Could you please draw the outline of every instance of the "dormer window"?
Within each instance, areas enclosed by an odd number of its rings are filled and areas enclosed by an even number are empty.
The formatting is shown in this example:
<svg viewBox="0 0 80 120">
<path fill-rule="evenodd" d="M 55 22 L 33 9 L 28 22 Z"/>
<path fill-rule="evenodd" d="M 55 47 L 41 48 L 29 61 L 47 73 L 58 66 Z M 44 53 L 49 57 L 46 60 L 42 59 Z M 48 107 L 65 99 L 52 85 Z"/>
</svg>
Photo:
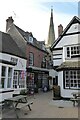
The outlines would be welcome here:
<svg viewBox="0 0 80 120">
<path fill-rule="evenodd" d="M 32 43 L 33 43 L 33 37 L 29 36 L 29 42 Z"/>
</svg>

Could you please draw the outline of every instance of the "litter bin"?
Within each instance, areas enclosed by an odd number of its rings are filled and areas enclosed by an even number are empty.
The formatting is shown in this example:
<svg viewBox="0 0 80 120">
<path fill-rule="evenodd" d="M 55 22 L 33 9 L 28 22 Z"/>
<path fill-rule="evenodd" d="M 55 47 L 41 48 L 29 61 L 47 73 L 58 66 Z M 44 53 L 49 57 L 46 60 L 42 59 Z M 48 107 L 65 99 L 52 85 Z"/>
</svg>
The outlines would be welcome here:
<svg viewBox="0 0 80 120">
<path fill-rule="evenodd" d="M 60 87 L 61 86 L 55 85 L 53 87 L 53 99 L 60 99 L 61 98 Z"/>
</svg>

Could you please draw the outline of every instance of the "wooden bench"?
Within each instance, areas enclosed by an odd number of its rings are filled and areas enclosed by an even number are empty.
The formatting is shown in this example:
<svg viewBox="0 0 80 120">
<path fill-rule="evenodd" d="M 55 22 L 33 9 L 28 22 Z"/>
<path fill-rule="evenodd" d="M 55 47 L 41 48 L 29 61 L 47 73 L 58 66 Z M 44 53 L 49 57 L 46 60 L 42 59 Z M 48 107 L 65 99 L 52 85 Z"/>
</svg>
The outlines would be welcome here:
<svg viewBox="0 0 80 120">
<path fill-rule="evenodd" d="M 73 102 L 73 106 L 75 106 L 77 102 L 78 104 L 80 100 L 80 96 L 79 98 L 77 97 L 78 98 L 73 98 L 69 99 Z"/>
<path fill-rule="evenodd" d="M 17 106 L 16 109 L 20 109 L 26 107 L 27 105 L 29 109 L 31 112 L 31 107 L 29 106 L 33 104 L 33 101 L 29 102 L 28 102 L 24 104 L 25 103 L 19 103 L 21 104 Z"/>
</svg>

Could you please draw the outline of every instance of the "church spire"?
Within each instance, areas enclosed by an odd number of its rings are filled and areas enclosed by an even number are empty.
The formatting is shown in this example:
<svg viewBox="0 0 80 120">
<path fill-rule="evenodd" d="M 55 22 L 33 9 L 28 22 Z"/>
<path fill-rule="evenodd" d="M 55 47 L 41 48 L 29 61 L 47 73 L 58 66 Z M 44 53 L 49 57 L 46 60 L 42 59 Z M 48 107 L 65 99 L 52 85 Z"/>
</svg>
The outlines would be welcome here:
<svg viewBox="0 0 80 120">
<path fill-rule="evenodd" d="M 51 6 L 51 12 L 50 23 L 49 27 L 48 40 L 47 45 L 50 46 L 51 46 L 55 39 L 54 24 L 53 21 L 53 8 Z"/>
</svg>

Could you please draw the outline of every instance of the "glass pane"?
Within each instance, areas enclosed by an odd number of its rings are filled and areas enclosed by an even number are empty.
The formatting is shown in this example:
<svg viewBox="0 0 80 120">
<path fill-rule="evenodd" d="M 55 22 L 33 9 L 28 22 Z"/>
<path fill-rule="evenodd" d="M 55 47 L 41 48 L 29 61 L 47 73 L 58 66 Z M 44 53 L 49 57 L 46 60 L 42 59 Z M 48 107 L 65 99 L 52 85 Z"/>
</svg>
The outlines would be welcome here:
<svg viewBox="0 0 80 120">
<path fill-rule="evenodd" d="M 4 87 L 5 83 L 5 78 L 1 78 L 1 88 L 4 88 L 5 86 Z"/>
<path fill-rule="evenodd" d="M 8 82 L 7 87 L 10 88 L 11 88 L 11 78 L 8 78 Z"/>
<path fill-rule="evenodd" d="M 8 77 L 12 77 L 12 68 L 9 67 L 8 70 Z"/>
<path fill-rule="evenodd" d="M 6 67 L 4 66 L 2 66 L 2 72 L 1 76 L 4 76 L 5 78 L 6 74 Z"/>
</svg>

